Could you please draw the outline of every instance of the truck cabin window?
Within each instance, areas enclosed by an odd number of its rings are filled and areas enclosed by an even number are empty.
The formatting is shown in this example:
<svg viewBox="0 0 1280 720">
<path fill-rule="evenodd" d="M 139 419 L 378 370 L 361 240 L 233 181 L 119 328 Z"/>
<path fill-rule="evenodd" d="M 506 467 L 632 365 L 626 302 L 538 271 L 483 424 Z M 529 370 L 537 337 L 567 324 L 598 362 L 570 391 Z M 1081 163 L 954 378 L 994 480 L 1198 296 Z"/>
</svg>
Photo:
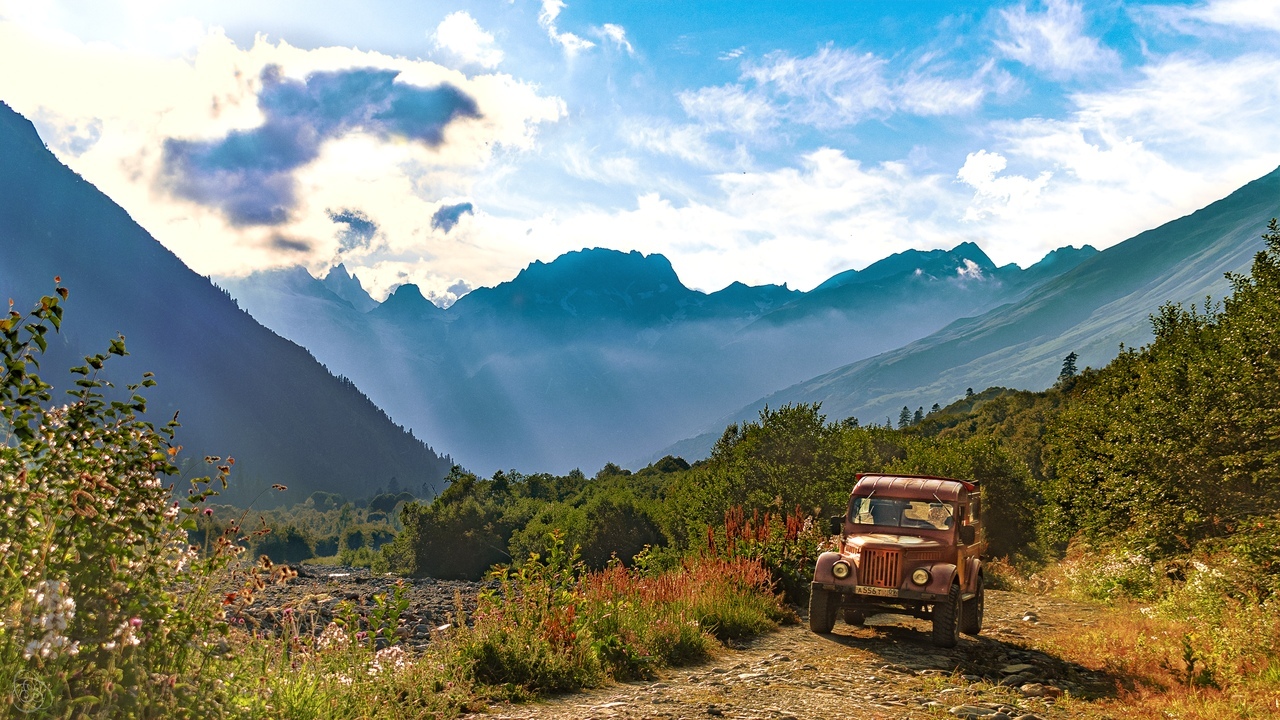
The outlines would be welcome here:
<svg viewBox="0 0 1280 720">
<path fill-rule="evenodd" d="M 945 503 L 877 497 L 853 498 L 849 514 L 850 522 L 861 525 L 874 525 L 879 526 L 944 530 L 950 529 L 955 522 L 955 510 Z"/>
</svg>

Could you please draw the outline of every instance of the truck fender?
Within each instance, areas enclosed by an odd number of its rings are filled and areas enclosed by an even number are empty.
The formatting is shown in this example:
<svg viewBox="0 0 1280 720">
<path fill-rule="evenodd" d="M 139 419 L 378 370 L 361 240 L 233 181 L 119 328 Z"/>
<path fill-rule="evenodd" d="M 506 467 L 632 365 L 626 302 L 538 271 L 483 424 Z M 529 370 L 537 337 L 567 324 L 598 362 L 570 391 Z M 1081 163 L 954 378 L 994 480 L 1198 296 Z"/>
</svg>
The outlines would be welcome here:
<svg viewBox="0 0 1280 720">
<path fill-rule="evenodd" d="M 849 576 L 838 581 L 832 573 L 831 569 L 835 562 L 842 559 L 842 554 L 835 552 L 825 552 L 820 554 L 816 562 L 814 578 L 814 582 L 827 584 L 856 585 L 857 567 L 852 561 L 845 559 L 851 567 L 851 572 Z"/>
<path fill-rule="evenodd" d="M 982 575 L 981 563 L 977 557 L 968 559 L 965 576 L 968 581 L 968 587 L 963 589 L 966 592 L 975 592 L 977 585 L 977 578 Z"/>
<path fill-rule="evenodd" d="M 938 562 L 924 567 L 929 570 L 931 577 L 930 582 L 922 591 L 938 595 L 945 595 L 950 591 L 950 587 L 955 581 L 957 574 L 957 568 L 954 563 Z"/>
</svg>

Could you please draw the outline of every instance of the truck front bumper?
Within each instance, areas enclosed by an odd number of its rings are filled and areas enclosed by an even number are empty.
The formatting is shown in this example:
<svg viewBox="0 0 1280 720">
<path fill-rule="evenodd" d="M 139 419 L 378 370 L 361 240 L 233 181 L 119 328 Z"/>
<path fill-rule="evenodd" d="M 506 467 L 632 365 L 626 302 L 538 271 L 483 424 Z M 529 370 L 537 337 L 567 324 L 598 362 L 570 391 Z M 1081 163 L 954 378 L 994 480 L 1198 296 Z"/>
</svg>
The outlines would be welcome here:
<svg viewBox="0 0 1280 720">
<path fill-rule="evenodd" d="M 937 602 L 946 596 L 927 592 L 896 588 L 884 588 L 860 585 L 848 585 L 814 582 L 812 588 L 838 593 L 860 599 L 887 602 L 899 601 L 918 602 Z"/>
</svg>

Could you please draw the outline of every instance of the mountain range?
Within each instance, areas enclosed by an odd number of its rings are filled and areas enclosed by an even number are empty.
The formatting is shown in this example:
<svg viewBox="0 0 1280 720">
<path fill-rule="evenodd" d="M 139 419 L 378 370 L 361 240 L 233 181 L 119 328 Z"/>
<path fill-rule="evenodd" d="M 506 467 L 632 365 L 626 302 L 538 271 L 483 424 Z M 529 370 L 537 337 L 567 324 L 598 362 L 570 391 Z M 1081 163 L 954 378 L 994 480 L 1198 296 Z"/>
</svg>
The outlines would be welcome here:
<svg viewBox="0 0 1280 720">
<path fill-rule="evenodd" d="M 764 405 L 819 401 L 829 418 L 875 422 L 993 385 L 1040 389 L 1054 382 L 1066 354 L 1076 352 L 1079 365 L 1104 365 L 1122 345 L 1137 346 L 1150 339 L 1149 317 L 1163 302 L 1191 302 L 1226 294 L 1225 272 L 1247 272 L 1267 219 L 1280 214 L 1280 169 L 1199 211 L 1098 252 L 1087 245 L 1057 249 L 1029 268 L 995 265 L 976 244 L 898 253 L 862 269 L 840 272 L 806 293 L 783 286 L 734 283 L 713 293 L 686 287 L 665 256 L 589 248 L 531 264 L 508 282 L 472 291 L 443 309 L 408 283 L 378 303 L 341 264 L 318 279 L 301 267 L 210 281 L 187 268 L 116 205 L 50 154 L 29 122 L 0 103 L 0 291 L 21 305 L 49 292 L 56 274 L 71 291 L 64 330 L 49 344 L 45 379 L 124 333 L 132 355 L 107 366 L 119 386 L 151 370 L 161 384 L 151 392 L 150 417 L 159 423 L 181 410 L 183 455 L 192 466 L 206 455 L 235 455 L 240 501 L 275 482 L 290 485 L 292 496 L 321 489 L 358 497 L 393 485 L 431 493 L 455 461 L 479 472 L 592 470 L 612 461 L 637 466 L 666 454 L 702 458 L 727 424 L 753 419 Z M 451 453 L 442 457 L 419 437 Z"/>
<path fill-rule="evenodd" d="M 445 310 L 434 305 L 413 285 L 403 285 L 370 311 L 361 310 L 373 301 L 342 266 L 318 280 L 301 268 L 259 272 L 247 277 L 217 279 L 256 319 L 312 351 L 326 365 L 350 378 L 395 419 L 446 448 L 466 466 L 484 473 L 503 468 L 564 471 L 632 460 L 647 450 L 666 446 L 755 398 L 854 360 L 885 352 L 932 333 L 954 320 L 1023 298 L 1039 286 L 1096 254 L 1092 247 L 1059 249 L 1027 270 L 1014 265 L 997 267 L 976 244 L 964 243 L 950 250 L 904 251 L 858 271 L 842 272 L 808 293 L 774 285 L 748 286 L 737 282 L 711 294 L 684 286 L 666 257 L 596 248 L 567 253 L 548 263 L 533 262 L 510 281 L 472 291 Z"/>
<path fill-rule="evenodd" d="M 42 364 L 43 378 L 61 389 L 72 384 L 66 368 L 81 364 L 83 355 L 104 351 L 117 333 L 125 335 L 129 356 L 112 360 L 103 372 L 118 386 L 137 381 L 145 371 L 154 372 L 158 385 L 149 391 L 148 419 L 160 426 L 180 411 L 183 475 L 204 474 L 203 457 L 232 455 L 237 461 L 227 500 L 247 502 L 275 482 L 290 487 L 286 495 L 268 494 L 265 503 L 299 500 L 314 490 L 337 492 L 355 498 L 392 485 L 432 493 L 453 463 L 397 424 L 346 379 L 334 376 L 301 347 L 276 335 L 239 308 L 228 294 L 188 268 L 102 193 L 50 154 L 30 122 L 0 102 L 0 297 L 12 298 L 20 311 L 51 292 L 57 275 L 70 293 L 61 332 L 52 336 Z"/>
<path fill-rule="evenodd" d="M 1068 353 L 1077 352 L 1079 367 L 1104 365 L 1116 355 L 1121 345 L 1137 347 L 1151 340 L 1150 317 L 1163 303 L 1199 303 L 1228 294 L 1227 273 L 1247 274 L 1254 255 L 1264 247 L 1261 237 L 1269 219 L 1280 215 L 1280 172 L 1279 168 L 1205 208 L 1114 245 L 1037 286 L 1022 299 L 952 323 L 937 332 L 888 352 L 846 365 L 769 394 L 709 423 L 701 434 L 656 451 L 654 458 L 671 452 L 692 460 L 706 455 L 727 424 L 755 419 L 762 407 L 804 402 L 821 402 L 823 411 L 831 418 L 859 417 L 865 423 L 897 417 L 902 407 L 928 409 L 935 402 L 945 405 L 971 388 L 980 389 L 995 385 L 1039 390 L 1053 384 Z"/>
</svg>

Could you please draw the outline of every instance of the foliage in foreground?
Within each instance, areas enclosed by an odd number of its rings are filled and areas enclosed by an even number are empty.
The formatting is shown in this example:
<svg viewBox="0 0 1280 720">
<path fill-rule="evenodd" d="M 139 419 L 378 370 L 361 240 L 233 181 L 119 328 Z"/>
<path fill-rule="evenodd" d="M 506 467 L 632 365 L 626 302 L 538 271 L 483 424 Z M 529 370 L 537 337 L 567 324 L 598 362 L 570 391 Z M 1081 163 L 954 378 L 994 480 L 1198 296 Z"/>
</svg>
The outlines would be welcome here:
<svg viewBox="0 0 1280 720">
<path fill-rule="evenodd" d="M 5 436 L 0 448 L 0 610 L 0 683 L 11 706 L 27 714 L 83 714 L 114 717 L 203 716 L 216 712 L 219 695 L 214 677 L 198 671 L 210 659 L 209 647 L 226 628 L 209 580 L 239 553 L 235 532 L 217 539 L 212 552 L 201 555 L 188 546 L 185 523 L 212 491 L 209 477 L 192 481 L 189 498 L 176 502 L 163 478 L 177 473 L 172 461 L 179 449 L 171 441 L 176 419 L 160 430 L 141 418 L 147 403 L 138 391 L 155 384 L 149 375 L 127 389 L 126 400 L 107 400 L 110 384 L 98 376 L 110 356 L 126 354 L 123 338 L 112 341 L 108 353 L 87 357 L 83 366 L 71 369 L 77 380 L 66 405 L 52 405 L 52 387 L 36 374 L 48 331 L 59 327 L 67 291 L 59 286 L 26 316 L 12 310 L 1 322 L 0 416 Z M 224 484 L 232 460 L 218 466 L 217 480 Z"/>
</svg>

